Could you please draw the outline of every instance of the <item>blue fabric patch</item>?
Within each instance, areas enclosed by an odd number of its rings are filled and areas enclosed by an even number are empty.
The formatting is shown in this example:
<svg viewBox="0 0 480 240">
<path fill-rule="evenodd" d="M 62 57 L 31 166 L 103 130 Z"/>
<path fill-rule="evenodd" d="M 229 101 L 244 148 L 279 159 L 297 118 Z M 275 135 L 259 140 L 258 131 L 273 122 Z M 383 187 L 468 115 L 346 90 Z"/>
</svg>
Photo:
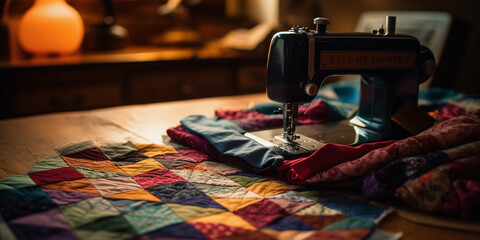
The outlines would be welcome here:
<svg viewBox="0 0 480 240">
<path fill-rule="evenodd" d="M 296 218 L 292 216 L 291 216 L 280 219 L 280 220 L 266 226 L 264 228 L 270 229 L 274 229 L 280 231 L 291 230 L 295 230 L 306 231 L 315 230 L 315 228 L 311 226 L 304 223 Z"/>
<path fill-rule="evenodd" d="M 159 185 L 155 185 L 145 189 L 153 195 L 160 199 L 164 202 L 169 203 L 173 203 L 188 199 L 195 198 L 209 198 L 206 194 L 200 190 L 194 187 L 191 183 L 185 182 L 177 182 L 173 183 Z"/>
<path fill-rule="evenodd" d="M 375 206 L 359 201 L 351 199 L 345 196 L 338 195 L 334 195 L 322 199 L 318 202 L 325 206 L 333 209 L 338 210 L 345 214 L 352 216 L 350 217 L 355 217 L 365 219 L 374 220 L 380 217 L 387 209 L 381 207 Z"/>
<path fill-rule="evenodd" d="M 199 198 L 191 198 L 182 200 L 175 202 L 184 205 L 189 205 L 201 207 L 206 208 L 214 208 L 227 210 L 227 209 L 209 197 L 203 197 Z"/>
<path fill-rule="evenodd" d="M 375 226 L 375 222 L 373 221 L 361 219 L 353 217 L 349 217 L 342 220 L 331 224 L 322 229 L 323 230 L 343 230 L 347 229 L 366 228 L 374 228 Z"/>
<path fill-rule="evenodd" d="M 184 222 L 184 223 L 175 224 L 149 233 L 146 235 L 156 236 L 164 238 L 181 239 L 208 239 L 208 238 L 196 230 L 193 226 L 189 224 Z"/>
<path fill-rule="evenodd" d="M 273 150 L 258 143 L 246 137 L 237 131 L 223 128 L 218 126 L 216 122 L 204 116 L 198 115 L 192 115 L 181 120 L 181 124 L 190 132 L 196 135 L 201 136 L 208 140 L 217 150 L 223 154 L 240 158 L 244 160 L 249 164 L 257 168 L 263 168 L 271 165 L 275 167 L 280 165 L 284 158 L 278 153 Z"/>
<path fill-rule="evenodd" d="M 50 205 L 56 205 L 51 199 L 40 187 L 36 186 L 34 187 L 29 187 L 17 189 L 5 189 L 0 191 L 0 198 L 15 200 L 25 202 L 33 202 L 41 204 Z"/>
<path fill-rule="evenodd" d="M 41 212 L 46 211 L 54 207 L 56 207 L 52 205 L 48 205 L 32 202 L 27 202 L 15 200 L 7 199 L 0 199 L 0 215 L 6 220 L 14 219 L 32 214 Z"/>
</svg>

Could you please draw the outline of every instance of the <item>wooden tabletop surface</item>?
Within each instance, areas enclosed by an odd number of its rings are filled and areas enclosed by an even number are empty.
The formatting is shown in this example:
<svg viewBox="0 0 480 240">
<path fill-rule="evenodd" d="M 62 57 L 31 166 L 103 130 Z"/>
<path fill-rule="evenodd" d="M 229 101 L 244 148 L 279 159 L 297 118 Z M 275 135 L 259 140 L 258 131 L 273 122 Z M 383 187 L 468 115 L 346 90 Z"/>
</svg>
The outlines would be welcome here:
<svg viewBox="0 0 480 240">
<path fill-rule="evenodd" d="M 19 174 L 25 174 L 36 161 L 55 154 L 55 149 L 62 146 L 89 140 L 101 145 L 106 143 L 132 141 L 140 143 L 162 143 L 162 136 L 166 134 L 165 129 L 178 125 L 180 120 L 188 115 L 197 114 L 213 116 L 215 109 L 247 109 L 256 103 L 268 101 L 265 94 L 246 95 L 149 104 L 126 106 L 88 111 L 49 114 L 15 119 L 0 120 L 0 180 Z M 380 229 L 391 232 L 402 232 L 402 239 L 433 239 L 437 240 L 446 239 L 480 239 L 480 232 L 453 229 L 446 227 L 456 223 L 459 228 L 480 228 L 480 223 L 476 221 L 463 221 L 458 219 L 433 217 L 417 213 L 406 206 L 399 206 L 399 210 L 394 212 L 385 218 L 379 225 Z M 425 222 L 436 223 L 437 227 L 426 225 Z"/>
</svg>

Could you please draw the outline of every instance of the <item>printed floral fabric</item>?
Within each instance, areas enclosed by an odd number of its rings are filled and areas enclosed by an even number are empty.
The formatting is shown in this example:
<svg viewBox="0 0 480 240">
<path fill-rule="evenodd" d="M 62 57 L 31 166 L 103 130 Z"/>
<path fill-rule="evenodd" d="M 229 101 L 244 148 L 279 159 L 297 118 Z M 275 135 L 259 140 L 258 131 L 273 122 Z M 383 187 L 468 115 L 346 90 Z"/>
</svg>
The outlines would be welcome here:
<svg viewBox="0 0 480 240">
<path fill-rule="evenodd" d="M 451 163 L 442 165 L 418 177 L 407 182 L 396 190 L 396 197 L 416 208 L 423 211 L 443 213 L 449 215 L 459 215 L 463 217 L 476 216 L 480 213 L 480 175 L 478 174 L 480 170 L 480 153 L 475 155 L 459 159 Z"/>
<path fill-rule="evenodd" d="M 467 114 L 441 122 L 433 127 L 424 131 L 417 135 L 396 142 L 388 146 L 371 151 L 363 156 L 359 158 L 339 164 L 326 170 L 319 172 L 305 181 L 308 183 L 314 183 L 343 180 L 353 177 L 365 175 L 372 170 L 382 166 L 396 159 L 404 157 L 425 154 L 440 149 L 444 149 L 468 142 L 480 140 L 480 110 L 473 113 Z"/>
</svg>

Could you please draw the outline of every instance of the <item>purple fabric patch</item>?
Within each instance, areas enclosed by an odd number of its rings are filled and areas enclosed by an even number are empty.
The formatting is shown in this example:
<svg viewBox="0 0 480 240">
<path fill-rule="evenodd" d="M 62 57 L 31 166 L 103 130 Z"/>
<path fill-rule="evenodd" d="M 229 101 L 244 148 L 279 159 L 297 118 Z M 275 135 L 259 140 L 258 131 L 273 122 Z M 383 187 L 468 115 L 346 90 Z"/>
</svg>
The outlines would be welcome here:
<svg viewBox="0 0 480 240">
<path fill-rule="evenodd" d="M 196 162 L 199 163 L 205 161 L 212 161 L 213 159 L 209 156 L 197 150 L 191 149 L 187 149 L 183 150 L 178 150 L 178 152 L 192 159 Z"/>
<path fill-rule="evenodd" d="M 67 239 L 72 240 L 79 239 L 73 232 L 71 229 L 55 228 L 50 227 L 38 226 L 18 224 L 10 224 L 10 227 L 15 234 L 18 239 L 39 239 L 58 240 L 62 240 Z"/>
<path fill-rule="evenodd" d="M 58 208 L 52 208 L 50 210 L 30 215 L 20 218 L 14 219 L 8 223 L 14 224 L 18 224 L 38 226 L 58 228 L 62 228 L 69 229 L 70 227 L 67 221 Z"/>
<path fill-rule="evenodd" d="M 296 218 L 292 216 L 289 216 L 274 222 L 271 224 L 264 227 L 264 229 L 274 229 L 279 231 L 290 230 L 294 230 L 298 231 L 298 230 L 302 231 L 306 231 L 317 230 L 313 227 L 308 225 Z"/>
<path fill-rule="evenodd" d="M 47 193 L 54 202 L 59 205 L 66 205 L 72 203 L 79 202 L 79 201 L 94 197 L 98 197 L 99 196 L 78 192 L 68 192 L 60 191 L 49 189 L 43 189 L 44 192 Z"/>
</svg>

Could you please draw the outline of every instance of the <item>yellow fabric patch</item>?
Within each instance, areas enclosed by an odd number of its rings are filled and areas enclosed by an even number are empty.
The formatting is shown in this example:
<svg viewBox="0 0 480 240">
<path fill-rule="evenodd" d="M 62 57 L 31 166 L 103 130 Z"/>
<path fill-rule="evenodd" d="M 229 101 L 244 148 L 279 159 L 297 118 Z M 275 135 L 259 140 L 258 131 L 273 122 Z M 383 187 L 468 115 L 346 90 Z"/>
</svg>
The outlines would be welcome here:
<svg viewBox="0 0 480 240">
<path fill-rule="evenodd" d="M 213 197 L 214 200 L 232 212 L 243 208 L 260 201 L 264 199 L 261 198 L 241 198 L 237 199 L 229 198 L 217 198 Z"/>
<path fill-rule="evenodd" d="M 208 208 L 196 206 L 171 203 L 167 203 L 166 205 L 174 212 L 180 217 L 186 221 L 193 219 L 202 217 L 219 213 L 224 212 L 227 210 L 216 208 Z"/>
<path fill-rule="evenodd" d="M 137 200 L 142 200 L 154 202 L 162 202 L 162 201 L 147 191 L 143 189 L 138 189 L 140 190 L 136 190 L 115 194 L 109 195 L 103 197 L 114 199 L 118 199 Z"/>
<path fill-rule="evenodd" d="M 145 156 L 152 157 L 159 155 L 169 154 L 178 153 L 173 147 L 168 145 L 148 144 L 141 144 L 133 143 L 135 147 L 141 151 Z"/>
<path fill-rule="evenodd" d="M 76 167 L 80 166 L 87 167 L 93 169 L 107 171 L 112 172 L 125 173 L 120 169 L 112 162 L 108 160 L 102 161 L 94 161 L 86 159 L 75 158 L 71 158 L 63 156 L 61 156 L 62 158 L 68 165 L 72 167 Z"/>
<path fill-rule="evenodd" d="M 193 164 L 189 164 L 181 166 L 174 168 L 176 170 L 185 170 L 193 172 L 203 172 L 215 174 L 218 172 L 213 171 L 206 167 L 197 163 L 191 163 Z"/>
<path fill-rule="evenodd" d="M 266 229 L 261 229 L 261 232 L 272 237 L 272 238 L 281 240 L 283 239 L 287 240 L 294 239 L 305 239 L 314 234 L 316 232 L 314 231 L 306 231 L 288 230 L 280 231 L 272 229 Z"/>
<path fill-rule="evenodd" d="M 283 185 L 275 181 L 268 181 L 266 182 L 260 182 L 252 184 L 252 185 L 247 187 L 247 189 L 263 197 L 266 197 L 283 193 L 289 191 L 290 189 Z"/>
<path fill-rule="evenodd" d="M 91 182 L 85 178 L 84 178 L 79 179 L 66 181 L 63 181 L 50 184 L 44 185 L 41 187 L 44 188 L 68 192 L 78 192 L 101 196 L 99 195 L 101 195 L 99 191 L 95 188 Z"/>
<path fill-rule="evenodd" d="M 167 168 L 160 163 L 151 158 L 140 161 L 134 164 L 122 166 L 118 167 L 123 170 L 126 173 L 131 176 L 135 176 L 144 173 L 156 170 L 166 169 Z"/>
<path fill-rule="evenodd" d="M 220 213 L 203 217 L 197 218 L 189 221 L 187 222 L 194 223 L 205 223 L 222 224 L 233 227 L 246 229 L 249 230 L 256 230 L 256 228 L 249 223 L 244 220 L 240 217 L 231 212 L 222 212 L 224 213 Z"/>
</svg>

